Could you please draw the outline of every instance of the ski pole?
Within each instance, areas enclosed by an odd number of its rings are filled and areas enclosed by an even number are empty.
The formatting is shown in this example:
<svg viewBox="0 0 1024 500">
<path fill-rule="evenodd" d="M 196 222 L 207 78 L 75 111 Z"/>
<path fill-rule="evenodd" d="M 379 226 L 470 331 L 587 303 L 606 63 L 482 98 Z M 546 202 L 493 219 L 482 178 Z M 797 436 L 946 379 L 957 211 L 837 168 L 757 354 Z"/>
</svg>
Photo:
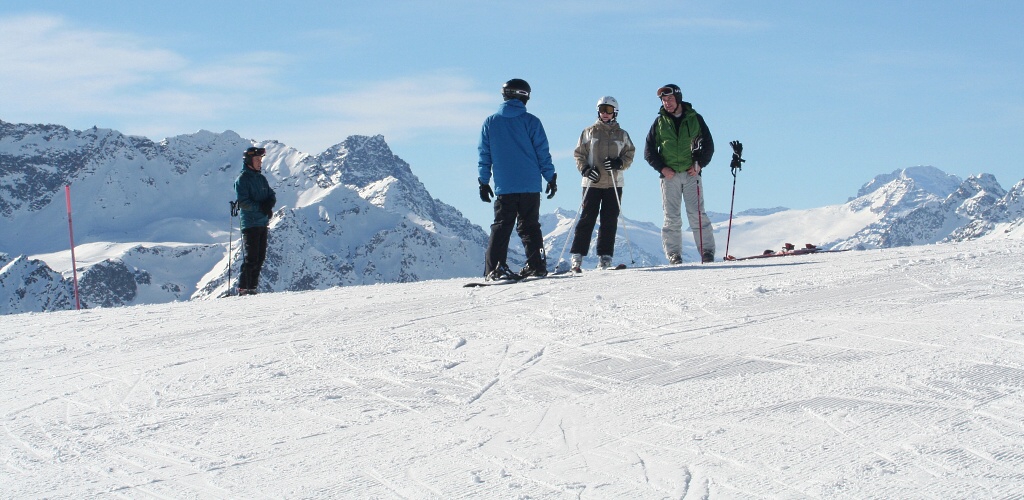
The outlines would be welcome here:
<svg viewBox="0 0 1024 500">
<path fill-rule="evenodd" d="M 696 172 L 696 193 L 697 197 L 696 204 L 696 208 L 698 216 L 698 244 L 699 242 L 698 255 L 703 265 L 704 262 L 703 224 L 702 216 L 701 195 L 700 183 L 701 179 L 699 171 Z M 697 135 L 691 142 L 691 154 L 694 162 L 693 167 L 702 168 L 696 158 L 698 152 L 702 151 L 703 139 L 702 135 Z"/>
<path fill-rule="evenodd" d="M 611 175 L 612 181 L 618 209 L 619 209 L 619 217 L 622 221 L 623 235 L 630 253 L 631 259 L 631 266 L 636 266 L 636 263 L 631 243 L 626 228 L 625 219 L 622 212 L 621 197 L 617 183 L 616 175 L 614 171 L 608 171 Z"/>
<path fill-rule="evenodd" d="M 558 267 L 558 266 L 563 260 L 564 253 L 570 239 L 574 234 L 573 232 L 585 202 L 586 196 L 592 184 L 593 183 L 588 183 L 588 185 L 584 188 L 583 197 L 579 208 L 571 224 L 561 251 L 556 265 L 556 272 Z"/>
<path fill-rule="evenodd" d="M 73 237 L 72 214 L 70 192 L 70 185 L 66 185 L 65 188 L 70 241 L 71 249 L 74 294 L 76 311 L 81 309 L 81 304 L 77 276 L 77 267 L 75 255 L 75 246 Z"/>
<path fill-rule="evenodd" d="M 229 217 L 229 252 L 228 257 L 229 257 L 227 277 L 227 296 L 231 296 L 232 278 L 232 266 L 233 250 L 232 246 L 233 238 L 233 219 L 237 214 L 237 201 L 229 201 L 230 208 Z"/>
<path fill-rule="evenodd" d="M 742 145 L 737 139 L 729 143 L 733 147 L 734 152 L 730 166 L 732 175 L 734 179 L 733 181 L 729 220 L 727 236 L 727 242 L 724 260 L 730 260 L 729 247 L 731 236 L 731 232 L 735 195 L 737 174 L 742 168 L 742 163 L 746 161 L 741 157 L 742 153 Z"/>
<path fill-rule="evenodd" d="M 700 179 L 700 175 L 697 173 L 696 186 L 697 197 L 696 204 L 698 216 L 699 252 L 699 257 L 703 265 L 704 261 L 703 224 L 702 220 Z"/>
</svg>

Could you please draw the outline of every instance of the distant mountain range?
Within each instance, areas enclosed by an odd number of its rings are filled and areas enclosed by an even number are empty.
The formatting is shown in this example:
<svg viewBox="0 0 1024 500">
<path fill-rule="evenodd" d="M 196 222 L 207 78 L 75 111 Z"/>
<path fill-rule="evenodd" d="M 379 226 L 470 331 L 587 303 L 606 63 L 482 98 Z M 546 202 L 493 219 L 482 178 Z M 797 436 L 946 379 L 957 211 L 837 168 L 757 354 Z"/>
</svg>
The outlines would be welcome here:
<svg viewBox="0 0 1024 500">
<path fill-rule="evenodd" d="M 279 197 L 271 228 L 270 249 L 259 288 L 264 292 L 321 289 L 330 287 L 481 275 L 487 234 L 452 207 L 431 197 L 407 163 L 394 155 L 382 137 L 353 136 L 317 155 L 304 154 L 277 142 L 245 140 L 233 132 L 216 133 L 202 131 L 156 142 L 106 129 L 72 130 L 58 126 L 0 123 L 0 314 L 70 309 L 75 305 L 64 186 L 70 186 L 80 300 L 84 307 L 105 307 L 212 298 L 228 291 L 229 261 L 236 279 L 241 256 L 237 220 L 229 217 L 228 201 L 235 197 L 231 186 L 241 167 L 241 151 L 254 144 L 268 149 L 263 169 Z M 791 243 L 862 249 L 994 237 L 1024 237 L 1024 180 L 1005 192 L 991 175 L 983 174 L 963 180 L 932 167 L 913 167 L 874 177 L 846 204 L 806 210 L 762 209 L 738 213 L 728 236 L 728 214 L 712 214 L 720 254 L 745 255 Z M 666 264 L 661 248 L 660 223 L 625 220 L 620 223 L 615 253 L 617 260 L 636 266 Z M 549 262 L 553 269 L 559 254 L 568 259 L 566 245 L 576 213 L 561 210 L 541 216 Z M 514 236 L 509 265 L 522 266 L 522 250 Z M 697 258 L 692 241 L 685 243 L 689 262 Z M 597 264 L 593 251 L 584 267 Z"/>
</svg>

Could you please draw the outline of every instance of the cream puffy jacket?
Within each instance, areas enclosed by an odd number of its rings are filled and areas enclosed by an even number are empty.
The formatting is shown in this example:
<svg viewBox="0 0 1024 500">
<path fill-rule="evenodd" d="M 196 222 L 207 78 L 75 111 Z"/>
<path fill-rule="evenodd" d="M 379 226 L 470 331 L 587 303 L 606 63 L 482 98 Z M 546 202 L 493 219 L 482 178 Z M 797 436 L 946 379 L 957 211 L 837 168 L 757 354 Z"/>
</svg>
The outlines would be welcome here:
<svg viewBox="0 0 1024 500">
<path fill-rule="evenodd" d="M 582 182 L 583 187 L 607 188 L 622 187 L 624 179 L 623 171 L 629 168 L 634 158 L 635 148 L 627 132 L 623 130 L 615 120 L 605 123 L 599 121 L 583 130 L 574 152 L 577 168 L 581 174 L 584 168 L 588 165 L 596 166 L 601 174 L 599 181 L 592 183 L 587 177 L 583 177 Z M 622 170 L 611 172 L 604 169 L 604 159 L 616 157 L 622 159 Z M 612 177 L 612 173 L 616 175 L 613 183 Z"/>
</svg>

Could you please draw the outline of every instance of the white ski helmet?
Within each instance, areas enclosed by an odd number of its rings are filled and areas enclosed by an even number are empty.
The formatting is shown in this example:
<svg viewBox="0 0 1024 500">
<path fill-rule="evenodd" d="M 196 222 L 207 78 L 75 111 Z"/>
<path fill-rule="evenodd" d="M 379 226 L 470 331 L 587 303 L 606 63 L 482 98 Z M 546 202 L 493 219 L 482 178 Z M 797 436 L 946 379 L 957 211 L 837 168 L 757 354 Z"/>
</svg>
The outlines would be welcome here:
<svg viewBox="0 0 1024 500">
<path fill-rule="evenodd" d="M 598 113 L 600 113 L 602 106 L 611 106 L 613 109 L 613 118 L 616 118 L 619 111 L 619 106 L 617 101 L 614 97 L 610 96 L 604 96 L 599 99 L 596 106 Z"/>
</svg>

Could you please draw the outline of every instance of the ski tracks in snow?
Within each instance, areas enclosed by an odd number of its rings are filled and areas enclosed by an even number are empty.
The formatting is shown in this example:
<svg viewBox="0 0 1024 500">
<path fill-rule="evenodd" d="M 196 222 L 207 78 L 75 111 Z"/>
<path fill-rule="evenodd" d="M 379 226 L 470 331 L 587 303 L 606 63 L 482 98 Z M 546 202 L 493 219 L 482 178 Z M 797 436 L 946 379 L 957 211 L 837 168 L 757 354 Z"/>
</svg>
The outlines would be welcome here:
<svg viewBox="0 0 1024 500">
<path fill-rule="evenodd" d="M 1024 482 L 1024 294 L 1021 249 L 979 244 L 800 256 L 778 263 L 751 261 L 590 273 L 578 279 L 539 280 L 506 286 L 464 289 L 458 280 L 275 294 L 192 303 L 0 318 L 0 362 L 8 378 L 0 402 L 0 443 L 5 451 L 0 489 L 14 496 L 290 497 L 483 498 L 1014 497 Z"/>
</svg>

